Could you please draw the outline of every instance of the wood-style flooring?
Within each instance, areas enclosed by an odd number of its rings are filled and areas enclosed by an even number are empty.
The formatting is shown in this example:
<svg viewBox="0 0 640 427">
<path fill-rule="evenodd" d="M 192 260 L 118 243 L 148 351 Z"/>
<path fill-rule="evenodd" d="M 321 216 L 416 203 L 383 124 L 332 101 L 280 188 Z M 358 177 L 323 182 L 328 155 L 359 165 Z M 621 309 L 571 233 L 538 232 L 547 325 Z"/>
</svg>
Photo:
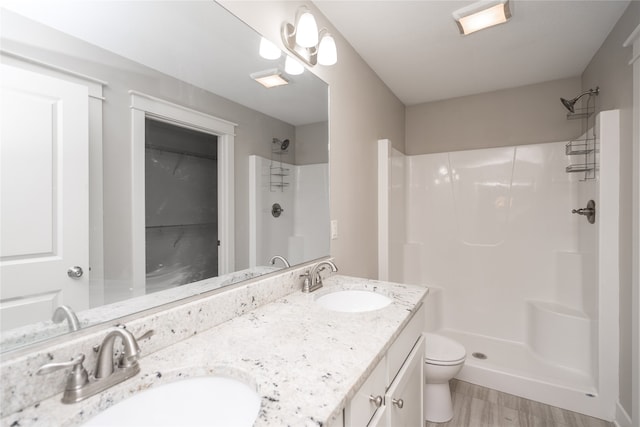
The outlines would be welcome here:
<svg viewBox="0 0 640 427">
<path fill-rule="evenodd" d="M 437 423 L 425 422 L 425 427 L 614 427 L 613 423 L 519 397 L 487 388 L 454 379 L 450 384 L 452 395 L 454 415 L 452 420 L 446 423 Z"/>
</svg>

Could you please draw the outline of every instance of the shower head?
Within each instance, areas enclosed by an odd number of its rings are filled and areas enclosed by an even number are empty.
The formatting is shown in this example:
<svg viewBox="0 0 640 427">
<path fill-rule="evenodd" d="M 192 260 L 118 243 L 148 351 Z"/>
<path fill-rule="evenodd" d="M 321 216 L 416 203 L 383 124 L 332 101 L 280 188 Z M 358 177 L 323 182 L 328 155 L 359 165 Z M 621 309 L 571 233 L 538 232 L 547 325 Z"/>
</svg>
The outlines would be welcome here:
<svg viewBox="0 0 640 427">
<path fill-rule="evenodd" d="M 576 97 L 570 100 L 568 100 L 564 98 L 560 98 L 561 102 L 566 109 L 571 113 L 575 113 L 575 109 L 574 107 L 576 103 L 582 96 L 587 95 L 591 96 L 592 95 L 598 95 L 599 91 L 599 87 L 594 88 L 596 89 L 589 89 L 589 90 L 582 93 Z"/>
<path fill-rule="evenodd" d="M 281 146 L 279 147 L 281 151 L 285 151 L 288 147 L 290 142 L 289 139 L 281 140 L 277 138 L 273 138 L 272 143 L 274 144 L 278 144 Z"/>
</svg>

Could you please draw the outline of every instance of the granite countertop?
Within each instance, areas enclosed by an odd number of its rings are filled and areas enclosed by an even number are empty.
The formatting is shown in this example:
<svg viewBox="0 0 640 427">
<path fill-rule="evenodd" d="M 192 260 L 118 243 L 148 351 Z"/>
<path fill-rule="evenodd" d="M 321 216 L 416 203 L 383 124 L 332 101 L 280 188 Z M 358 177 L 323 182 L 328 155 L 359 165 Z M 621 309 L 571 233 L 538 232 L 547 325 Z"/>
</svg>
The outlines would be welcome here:
<svg viewBox="0 0 640 427">
<path fill-rule="evenodd" d="M 324 280 L 324 288 L 310 294 L 296 292 L 140 359 L 141 370 L 140 374 L 78 404 L 62 405 L 59 394 L 2 420 L 3 425 L 27 426 L 31 425 L 64 426 L 80 425 L 108 407 L 141 390 L 178 379 L 216 374 L 234 377 L 243 380 L 261 395 L 261 407 L 255 426 L 321 426 L 336 417 L 362 384 L 415 312 L 428 290 L 420 286 L 407 285 L 336 275 Z M 393 302 L 383 309 L 361 313 L 345 313 L 326 310 L 313 302 L 317 297 L 339 289 L 362 289 L 373 290 L 391 297 Z"/>
</svg>

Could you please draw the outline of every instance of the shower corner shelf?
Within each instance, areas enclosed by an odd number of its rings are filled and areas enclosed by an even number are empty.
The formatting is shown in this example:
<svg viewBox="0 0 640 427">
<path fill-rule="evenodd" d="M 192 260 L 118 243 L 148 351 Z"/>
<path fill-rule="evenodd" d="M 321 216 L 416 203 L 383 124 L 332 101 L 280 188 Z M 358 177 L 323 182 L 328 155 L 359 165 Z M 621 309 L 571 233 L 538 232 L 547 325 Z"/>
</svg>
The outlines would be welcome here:
<svg viewBox="0 0 640 427">
<path fill-rule="evenodd" d="M 567 120 L 580 120 L 587 119 L 591 117 L 593 113 L 593 111 L 589 111 L 585 110 L 583 111 L 579 110 L 576 112 L 572 113 L 568 112 L 566 116 Z"/>
<path fill-rule="evenodd" d="M 595 101 L 595 95 L 599 92 L 590 90 L 582 95 L 589 94 L 585 108 L 576 109 L 566 114 L 566 120 L 580 120 L 582 123 L 582 138 L 569 141 L 565 146 L 565 154 L 568 156 L 583 156 L 582 162 L 577 163 L 573 163 L 566 166 L 566 173 L 584 173 L 582 180 L 584 181 L 596 178 L 597 164 L 598 160 L 597 158 L 598 148 L 596 139 L 595 120 L 594 114 L 596 110 Z M 571 101 L 571 107 L 579 97 Z M 565 103 L 564 99 L 561 100 Z"/>
<path fill-rule="evenodd" d="M 271 161 L 269 174 L 270 178 L 269 188 L 271 192 L 282 191 L 289 186 L 289 182 L 285 179 L 290 175 L 290 169 L 284 166 L 282 159 L 282 156 L 288 154 L 289 142 L 288 138 L 282 141 L 276 138 L 272 138 L 271 155 Z"/>
<path fill-rule="evenodd" d="M 566 172 L 568 173 L 587 172 L 591 172 L 595 170 L 595 165 L 593 164 L 573 164 L 566 167 Z"/>
<path fill-rule="evenodd" d="M 595 141 L 591 139 L 586 139 L 584 140 L 573 140 L 568 142 L 565 146 L 565 154 L 569 156 L 574 155 L 584 155 L 595 152 Z"/>
</svg>

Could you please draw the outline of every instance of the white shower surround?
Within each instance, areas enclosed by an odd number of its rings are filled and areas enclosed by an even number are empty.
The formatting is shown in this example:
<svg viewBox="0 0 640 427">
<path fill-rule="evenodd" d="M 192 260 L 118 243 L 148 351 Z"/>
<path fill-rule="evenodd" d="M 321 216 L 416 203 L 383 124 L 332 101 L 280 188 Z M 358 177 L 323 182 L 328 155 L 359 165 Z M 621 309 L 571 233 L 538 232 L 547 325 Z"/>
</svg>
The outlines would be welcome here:
<svg viewBox="0 0 640 427">
<path fill-rule="evenodd" d="M 565 174 L 565 166 L 580 159 L 569 159 L 564 152 L 564 142 L 411 156 L 405 156 L 390 147 L 389 141 L 380 141 L 380 154 L 388 153 L 387 176 L 381 179 L 382 198 L 389 201 L 381 230 L 389 230 L 380 240 L 389 242 L 388 258 L 379 260 L 389 272 L 389 280 L 423 284 L 430 287 L 426 330 L 436 330 L 461 342 L 467 348 L 468 360 L 458 378 L 568 409 L 610 420 L 614 418 L 617 394 L 618 334 L 617 220 L 618 204 L 618 111 L 600 113 L 599 119 L 601 172 L 598 180 L 580 181 L 580 174 Z M 588 199 L 595 199 L 598 210 L 597 224 L 589 225 L 585 218 L 571 214 L 571 209 L 585 206 Z M 470 356 L 475 351 L 486 353 L 489 359 L 482 361 Z M 389 202 L 405 199 L 406 212 Z M 394 231 L 406 237 L 404 245 L 392 238 Z"/>
<path fill-rule="evenodd" d="M 265 265 L 274 254 L 284 256 L 292 265 L 325 256 L 329 253 L 329 224 L 328 163 L 302 165 L 282 163 L 282 167 L 288 169 L 291 174 L 284 178 L 288 185 L 281 188 L 272 188 L 270 184 L 270 170 L 271 160 L 253 154 L 249 159 L 250 182 L 249 197 L 250 224 L 249 267 Z M 284 211 L 278 218 L 272 216 L 271 211 L 273 203 L 279 203 Z"/>
</svg>

